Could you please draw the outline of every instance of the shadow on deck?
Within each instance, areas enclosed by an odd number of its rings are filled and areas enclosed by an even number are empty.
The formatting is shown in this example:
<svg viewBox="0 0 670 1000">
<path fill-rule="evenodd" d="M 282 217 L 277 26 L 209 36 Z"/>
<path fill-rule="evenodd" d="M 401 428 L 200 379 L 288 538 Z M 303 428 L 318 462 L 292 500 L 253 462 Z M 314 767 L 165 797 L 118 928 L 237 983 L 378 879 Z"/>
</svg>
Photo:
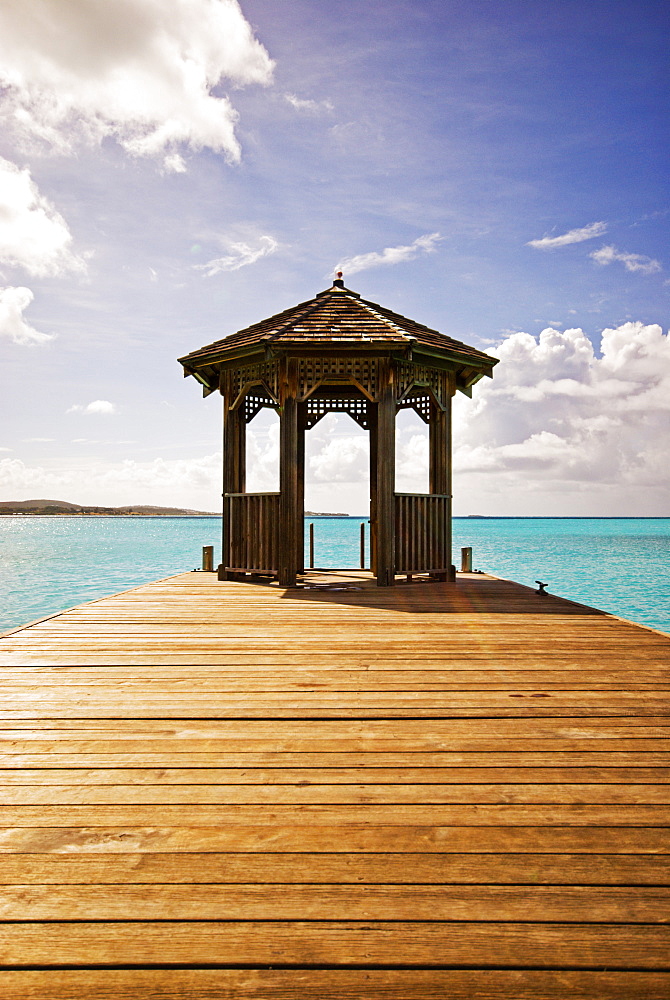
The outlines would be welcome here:
<svg viewBox="0 0 670 1000">
<path fill-rule="evenodd" d="M 606 612 L 547 593 L 541 594 L 520 584 L 479 573 L 457 574 L 456 582 L 451 584 L 433 581 L 428 576 L 415 576 L 410 580 L 398 576 L 394 588 L 379 588 L 369 570 L 311 570 L 301 576 L 299 586 L 285 591 L 282 596 L 285 600 L 329 603 L 344 606 L 357 606 L 405 612 L 409 614 L 435 613 L 450 614 L 566 614 L 606 616 Z"/>
</svg>

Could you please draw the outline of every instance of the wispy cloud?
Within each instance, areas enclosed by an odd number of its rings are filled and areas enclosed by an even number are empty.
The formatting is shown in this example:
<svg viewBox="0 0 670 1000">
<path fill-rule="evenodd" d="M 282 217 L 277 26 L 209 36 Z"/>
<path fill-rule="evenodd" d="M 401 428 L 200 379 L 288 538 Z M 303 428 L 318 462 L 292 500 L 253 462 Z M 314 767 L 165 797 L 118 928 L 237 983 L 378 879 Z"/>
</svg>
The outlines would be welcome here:
<svg viewBox="0 0 670 1000">
<path fill-rule="evenodd" d="M 437 244 L 444 238 L 438 233 L 424 235 L 416 239 L 412 244 L 386 248 L 381 251 L 375 251 L 342 259 L 334 270 L 342 270 L 347 276 L 370 268 L 382 265 L 392 265 L 414 259 L 420 253 L 431 253 L 437 249 Z"/>
<path fill-rule="evenodd" d="M 660 272 L 662 267 L 659 261 L 648 256 L 620 251 L 614 245 L 607 245 L 590 254 L 591 258 L 602 266 L 615 262 L 623 263 L 626 269 L 631 272 L 639 272 L 645 274 L 651 274 Z"/>
<path fill-rule="evenodd" d="M 118 412 L 116 405 L 108 400 L 95 400 L 87 404 L 73 404 L 65 413 L 79 413 L 87 415 L 111 415 Z"/>
<path fill-rule="evenodd" d="M 265 235 L 260 237 L 259 244 L 255 247 L 243 242 L 230 242 L 227 247 L 229 252 L 223 256 L 212 260 L 203 265 L 194 265 L 195 269 L 204 271 L 206 277 L 211 277 L 219 273 L 234 271 L 246 266 L 253 264 L 260 259 L 276 252 L 279 248 L 279 242 L 272 237 Z"/>
<path fill-rule="evenodd" d="M 597 221 L 580 228 L 573 229 L 561 235 L 553 237 L 548 236 L 530 241 L 525 245 L 538 249 L 552 249 L 572 244 L 583 242 L 602 235 L 607 231 L 607 224 L 601 221 Z"/>
<path fill-rule="evenodd" d="M 6 336 L 14 342 L 21 345 L 34 345 L 43 344 L 53 339 L 52 335 L 42 333 L 31 326 L 23 317 L 23 312 L 30 304 L 34 297 L 31 290 L 23 286 L 16 287 L 9 286 L 0 289 L 0 336 Z"/>
<path fill-rule="evenodd" d="M 13 131 L 18 133 L 26 145 L 38 143 L 61 152 L 72 152 L 78 142 L 99 142 L 110 136 L 134 156 L 164 156 L 164 169 L 180 172 L 186 167 L 175 147 L 209 148 L 236 162 L 241 154 L 235 131 L 238 115 L 228 99 L 211 92 L 223 79 L 236 86 L 252 83 L 269 84 L 274 64 L 244 17 L 237 0 L 173 0 L 168 4 L 144 0 L 126 0 L 122 3 L 12 3 L 0 5 L 0 69 L 1 103 Z"/>
<path fill-rule="evenodd" d="M 304 111 L 316 113 L 322 111 L 333 111 L 333 106 L 331 102 L 327 101 L 318 101 L 311 99 L 303 99 L 294 94 L 288 93 L 284 94 L 285 99 L 296 111 Z"/>
</svg>

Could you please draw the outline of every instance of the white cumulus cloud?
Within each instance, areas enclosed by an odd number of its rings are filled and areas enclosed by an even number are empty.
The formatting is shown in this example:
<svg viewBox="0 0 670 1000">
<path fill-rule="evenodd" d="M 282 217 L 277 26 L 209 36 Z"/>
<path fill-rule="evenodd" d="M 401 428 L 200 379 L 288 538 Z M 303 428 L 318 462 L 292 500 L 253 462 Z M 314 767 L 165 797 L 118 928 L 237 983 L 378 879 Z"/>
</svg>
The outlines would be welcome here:
<svg viewBox="0 0 670 1000">
<path fill-rule="evenodd" d="M 661 271 L 662 267 L 659 261 L 644 255 L 637 254 L 620 251 L 613 245 L 607 245 L 590 254 L 591 258 L 599 264 L 604 266 L 614 262 L 624 263 L 626 270 L 633 272 L 640 272 L 644 274 L 652 274 Z"/>
<path fill-rule="evenodd" d="M 271 236 L 265 235 L 260 237 L 257 245 L 253 246 L 244 242 L 227 242 L 227 253 L 218 258 L 213 259 L 202 265 L 194 265 L 195 269 L 204 271 L 206 277 L 211 277 L 223 272 L 234 271 L 246 266 L 253 264 L 263 257 L 273 254 L 279 249 L 279 243 Z"/>
<path fill-rule="evenodd" d="M 4 0 L 0 7 L 0 82 L 5 120 L 29 145 L 38 142 L 61 152 L 71 152 L 80 141 L 97 142 L 111 136 L 133 155 L 164 157 L 165 169 L 182 171 L 185 163 L 178 153 L 180 147 L 196 150 L 207 147 L 236 162 L 241 154 L 235 131 L 238 116 L 229 99 L 212 92 L 224 81 L 234 86 L 269 83 L 274 65 L 264 47 L 257 41 L 236 0 L 65 0 Z"/>
<path fill-rule="evenodd" d="M 416 239 L 412 244 L 386 248 L 381 251 L 375 251 L 347 258 L 342 259 L 335 269 L 343 271 L 347 276 L 380 265 L 391 265 L 414 259 L 420 253 L 430 253 L 435 251 L 442 237 L 438 232 L 424 235 Z"/>
<path fill-rule="evenodd" d="M 309 468 L 314 478 L 318 482 L 340 483 L 355 482 L 367 476 L 368 472 L 369 455 L 367 444 L 361 437 L 353 435 L 344 435 L 340 437 L 334 437 L 323 446 L 320 451 L 309 459 Z"/>
<path fill-rule="evenodd" d="M 68 271 L 84 271 L 86 265 L 82 258 L 74 255 L 71 249 L 72 237 L 66 222 L 49 201 L 41 194 L 27 169 L 22 169 L 0 156 L 0 263 L 13 267 L 21 267 L 35 276 L 60 275 Z"/>
<path fill-rule="evenodd" d="M 580 493 L 587 513 L 645 512 L 657 513 L 670 499 L 670 341 L 659 326 L 632 322 L 602 331 L 599 357 L 581 329 L 558 331 L 547 328 L 537 338 L 525 333 L 514 333 L 492 352 L 500 358 L 492 381 L 484 380 L 476 385 L 472 401 L 458 399 L 455 406 L 454 461 L 461 498 L 471 491 L 487 491 L 500 510 L 501 503 L 515 504 L 512 510 L 541 513 L 527 508 L 532 496 L 546 490 L 547 497 Z"/>
<path fill-rule="evenodd" d="M 592 238 L 603 235 L 607 230 L 607 224 L 602 221 L 597 221 L 580 228 L 573 229 L 561 235 L 553 237 L 549 236 L 529 241 L 526 245 L 539 249 L 552 249 L 572 244 L 583 242 Z"/>
<path fill-rule="evenodd" d="M 33 300 L 33 294 L 31 290 L 25 287 L 9 287 L 0 288 L 0 335 L 10 338 L 13 342 L 23 345 L 35 345 L 45 343 L 53 339 L 52 335 L 40 332 L 31 326 L 23 317 L 23 313 Z"/>
<path fill-rule="evenodd" d="M 102 400 L 98 399 L 86 404 L 74 404 L 68 408 L 67 413 L 78 413 L 86 415 L 112 415 L 118 412 L 117 406 L 113 403 L 107 400 Z"/>
</svg>

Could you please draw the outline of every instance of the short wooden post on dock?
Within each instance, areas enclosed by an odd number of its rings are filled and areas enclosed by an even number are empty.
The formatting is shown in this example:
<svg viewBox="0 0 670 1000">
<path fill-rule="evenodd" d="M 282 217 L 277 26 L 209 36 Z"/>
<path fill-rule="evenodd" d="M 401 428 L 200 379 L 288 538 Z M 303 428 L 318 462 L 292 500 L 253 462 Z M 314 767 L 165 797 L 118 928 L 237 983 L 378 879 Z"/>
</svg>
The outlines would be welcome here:
<svg viewBox="0 0 670 1000">
<path fill-rule="evenodd" d="M 213 545 L 203 546 L 202 551 L 202 572 L 213 572 L 214 567 L 213 564 Z"/>
<path fill-rule="evenodd" d="M 360 568 L 365 570 L 365 527 L 365 523 L 361 521 L 360 528 Z"/>
<path fill-rule="evenodd" d="M 472 573 L 472 547 L 461 547 L 461 572 L 468 573 Z"/>
<path fill-rule="evenodd" d="M 314 570 L 314 524 L 310 522 L 309 527 L 309 568 Z"/>
</svg>

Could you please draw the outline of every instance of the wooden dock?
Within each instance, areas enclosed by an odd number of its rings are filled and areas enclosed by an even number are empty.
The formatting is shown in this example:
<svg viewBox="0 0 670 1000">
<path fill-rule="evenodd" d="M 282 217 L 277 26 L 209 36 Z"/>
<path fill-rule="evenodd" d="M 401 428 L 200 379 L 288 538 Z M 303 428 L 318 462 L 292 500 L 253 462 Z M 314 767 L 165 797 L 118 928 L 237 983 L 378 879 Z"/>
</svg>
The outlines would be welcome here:
<svg viewBox="0 0 670 1000">
<path fill-rule="evenodd" d="M 191 572 L 67 611 L 0 639 L 2 738 L 0 826 L 0 994 L 4 1000 L 161 1000 L 223 998 L 406 1000 L 569 1000 L 666 1000 L 670 995 L 668 729 L 670 638 L 581 606 L 482 575 L 460 576 L 456 585 L 421 582 L 380 589 L 361 577 L 303 590 L 217 581 L 214 575 Z"/>
</svg>

